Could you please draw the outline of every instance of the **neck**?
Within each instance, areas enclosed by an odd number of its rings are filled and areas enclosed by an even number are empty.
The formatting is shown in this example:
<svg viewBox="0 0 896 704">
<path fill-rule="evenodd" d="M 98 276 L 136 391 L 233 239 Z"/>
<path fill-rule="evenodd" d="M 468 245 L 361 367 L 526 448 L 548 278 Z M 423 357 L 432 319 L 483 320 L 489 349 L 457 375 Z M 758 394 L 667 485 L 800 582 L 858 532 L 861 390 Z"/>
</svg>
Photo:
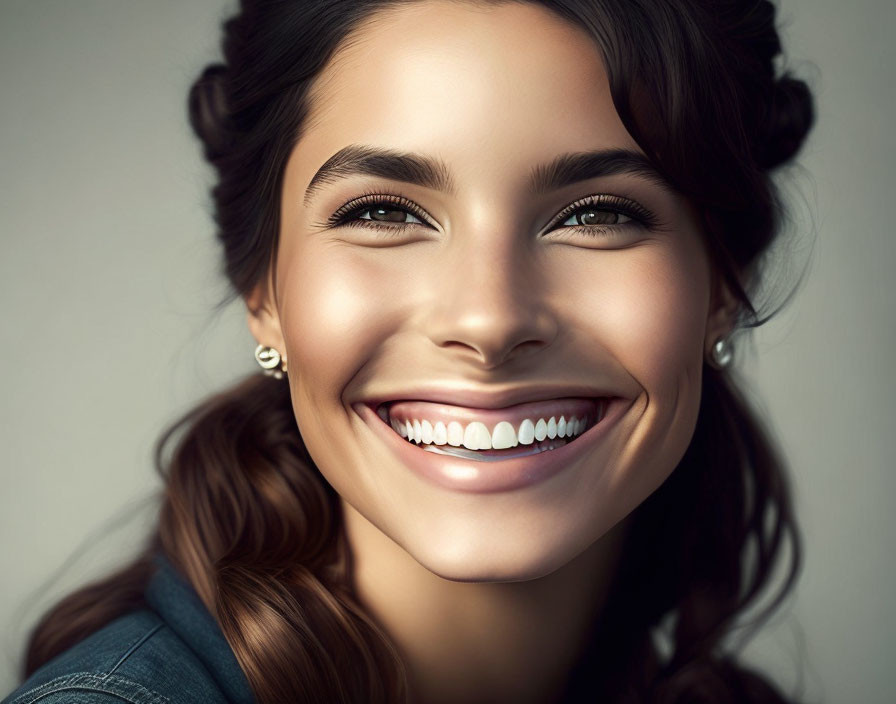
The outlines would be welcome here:
<svg viewBox="0 0 896 704">
<path fill-rule="evenodd" d="M 449 581 L 432 573 L 343 501 L 346 534 L 353 557 L 353 579 L 356 596 L 398 648 L 408 672 L 411 701 L 415 704 L 509 701 L 534 704 L 554 700 L 586 644 L 588 634 L 603 605 L 618 560 L 624 528 L 624 521 L 569 563 L 547 576 L 527 581 L 494 583 Z"/>
</svg>

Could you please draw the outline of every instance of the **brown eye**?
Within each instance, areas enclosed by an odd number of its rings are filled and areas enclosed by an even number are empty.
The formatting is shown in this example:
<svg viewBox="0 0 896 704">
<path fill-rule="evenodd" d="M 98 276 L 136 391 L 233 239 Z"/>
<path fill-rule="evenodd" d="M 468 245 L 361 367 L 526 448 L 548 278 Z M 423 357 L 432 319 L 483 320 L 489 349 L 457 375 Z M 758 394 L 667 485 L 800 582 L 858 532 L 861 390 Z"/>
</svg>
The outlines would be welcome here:
<svg viewBox="0 0 896 704">
<path fill-rule="evenodd" d="M 367 194 L 346 203 L 330 216 L 324 225 L 328 227 L 359 227 L 397 234 L 407 227 L 420 225 L 432 228 L 433 226 L 422 209 L 412 201 L 403 197 L 374 194 Z"/>
<path fill-rule="evenodd" d="M 414 223 L 421 223 L 420 220 L 403 209 L 394 207 L 383 207 L 387 204 L 380 204 L 373 207 L 369 207 L 358 213 L 359 219 L 383 222 Z M 369 217 L 363 217 L 366 213 Z"/>
<path fill-rule="evenodd" d="M 574 212 L 567 220 L 562 223 L 563 226 L 592 225 L 607 225 L 622 224 L 631 221 L 632 218 L 620 213 L 609 210 L 591 207 L 585 207 Z"/>
</svg>

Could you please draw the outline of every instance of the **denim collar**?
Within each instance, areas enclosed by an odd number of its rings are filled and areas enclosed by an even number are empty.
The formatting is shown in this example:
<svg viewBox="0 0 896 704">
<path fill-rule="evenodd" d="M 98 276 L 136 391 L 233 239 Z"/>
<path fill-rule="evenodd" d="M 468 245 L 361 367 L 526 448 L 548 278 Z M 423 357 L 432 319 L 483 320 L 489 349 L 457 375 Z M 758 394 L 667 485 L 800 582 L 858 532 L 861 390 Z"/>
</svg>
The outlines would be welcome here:
<svg viewBox="0 0 896 704">
<path fill-rule="evenodd" d="M 215 620 L 205 607 L 194 590 L 176 570 L 167 558 L 160 554 L 154 556 L 157 569 L 145 590 L 145 597 L 148 604 L 165 622 L 181 640 L 185 642 L 203 663 L 228 700 L 236 704 L 254 704 L 255 700 L 250 687 L 229 645 Z"/>
</svg>

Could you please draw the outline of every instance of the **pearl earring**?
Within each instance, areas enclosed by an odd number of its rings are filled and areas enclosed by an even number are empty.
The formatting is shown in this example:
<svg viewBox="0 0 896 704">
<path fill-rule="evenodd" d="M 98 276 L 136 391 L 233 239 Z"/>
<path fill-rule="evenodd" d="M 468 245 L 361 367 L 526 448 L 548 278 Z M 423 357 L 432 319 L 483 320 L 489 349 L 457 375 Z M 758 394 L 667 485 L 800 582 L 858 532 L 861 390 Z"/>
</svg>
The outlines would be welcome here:
<svg viewBox="0 0 896 704">
<path fill-rule="evenodd" d="M 733 345 L 727 337 L 722 336 L 717 339 L 713 346 L 709 357 L 708 362 L 712 367 L 718 370 L 722 370 L 728 367 L 732 361 L 733 357 Z"/>
<path fill-rule="evenodd" d="M 255 350 L 255 359 L 262 368 L 264 374 L 278 379 L 282 379 L 283 375 L 287 370 L 286 360 L 281 358 L 281 354 L 275 348 L 262 345 L 258 345 Z"/>
</svg>

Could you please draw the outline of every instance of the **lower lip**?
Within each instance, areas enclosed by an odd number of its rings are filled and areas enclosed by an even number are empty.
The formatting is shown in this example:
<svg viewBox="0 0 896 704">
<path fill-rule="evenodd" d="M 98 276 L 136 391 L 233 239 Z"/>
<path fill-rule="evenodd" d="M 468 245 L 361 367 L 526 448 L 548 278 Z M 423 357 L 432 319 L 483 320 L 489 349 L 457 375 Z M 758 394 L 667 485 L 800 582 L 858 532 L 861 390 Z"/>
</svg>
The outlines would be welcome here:
<svg viewBox="0 0 896 704">
<path fill-rule="evenodd" d="M 559 448 L 527 456 L 487 462 L 436 454 L 425 450 L 405 440 L 380 418 L 374 410 L 365 404 L 355 405 L 356 410 L 363 419 L 406 466 L 425 479 L 441 487 L 456 491 L 475 493 L 490 493 L 511 491 L 532 486 L 560 473 L 596 446 L 624 413 L 630 404 L 628 399 L 614 398 L 609 402 L 604 418 L 573 441 Z"/>
</svg>

